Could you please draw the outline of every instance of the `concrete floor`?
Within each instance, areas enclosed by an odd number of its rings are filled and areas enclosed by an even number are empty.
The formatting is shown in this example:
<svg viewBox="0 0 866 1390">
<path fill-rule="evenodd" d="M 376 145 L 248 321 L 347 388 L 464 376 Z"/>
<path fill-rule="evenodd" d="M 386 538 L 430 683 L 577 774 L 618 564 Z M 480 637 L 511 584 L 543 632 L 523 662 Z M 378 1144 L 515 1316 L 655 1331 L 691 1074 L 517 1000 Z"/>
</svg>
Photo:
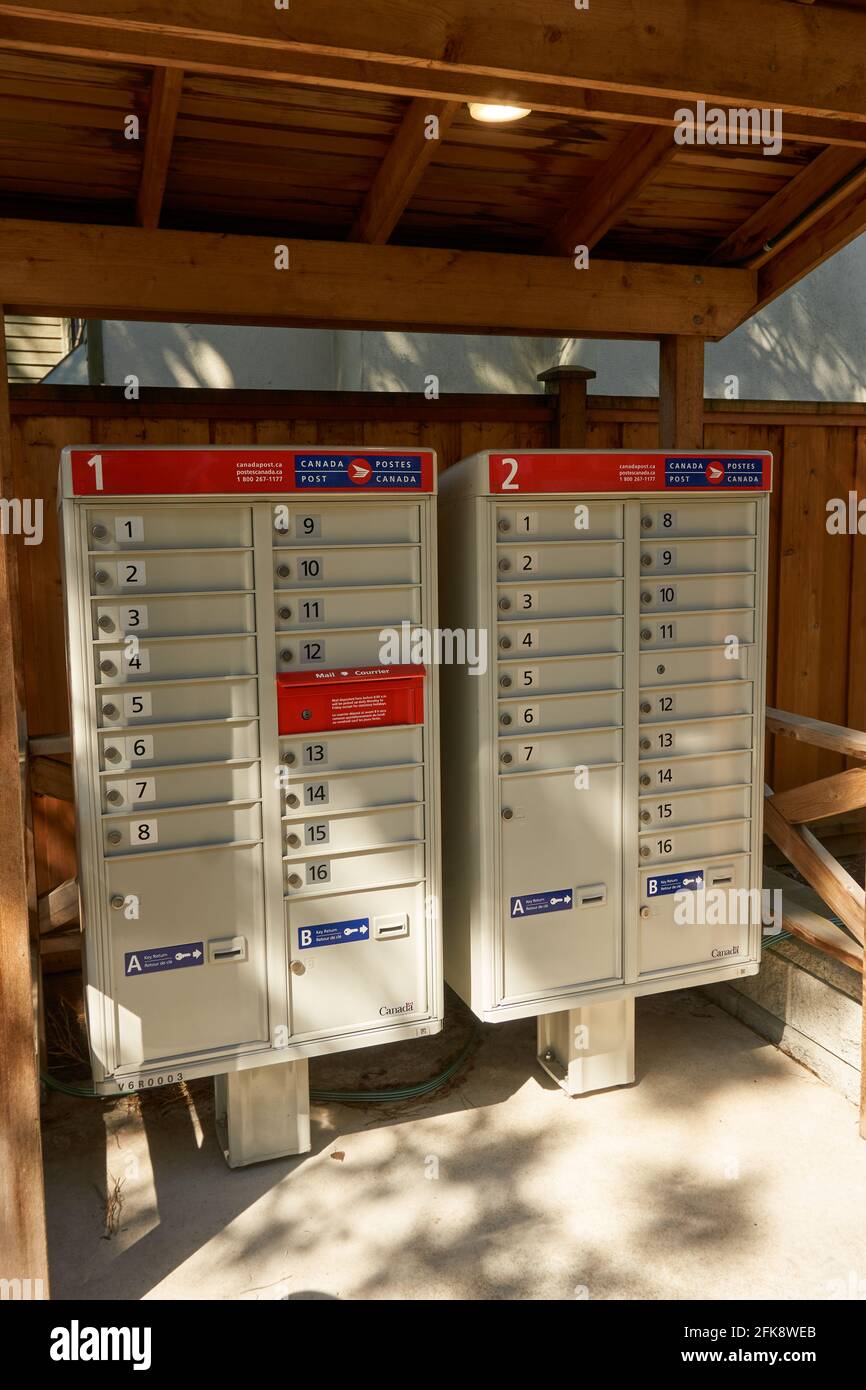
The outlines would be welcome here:
<svg viewBox="0 0 866 1390">
<path fill-rule="evenodd" d="M 50 1093 L 46 1103 L 45 1146 L 53 1297 L 97 1299 L 816 1299 L 866 1297 L 866 1152 L 855 1107 L 698 993 L 682 992 L 638 1001 L 636 1085 L 571 1101 L 534 1065 L 534 1021 L 485 1027 L 472 1059 L 454 1083 L 428 1100 L 384 1107 L 316 1106 L 313 1118 L 313 1152 L 303 1157 L 230 1172 L 215 1139 L 211 1082 L 103 1104 Z M 471 1025 L 463 1008 L 452 1004 L 447 1031 L 437 1039 L 313 1061 L 310 1078 L 316 1087 L 385 1086 L 429 1077 L 459 1051 Z"/>
</svg>

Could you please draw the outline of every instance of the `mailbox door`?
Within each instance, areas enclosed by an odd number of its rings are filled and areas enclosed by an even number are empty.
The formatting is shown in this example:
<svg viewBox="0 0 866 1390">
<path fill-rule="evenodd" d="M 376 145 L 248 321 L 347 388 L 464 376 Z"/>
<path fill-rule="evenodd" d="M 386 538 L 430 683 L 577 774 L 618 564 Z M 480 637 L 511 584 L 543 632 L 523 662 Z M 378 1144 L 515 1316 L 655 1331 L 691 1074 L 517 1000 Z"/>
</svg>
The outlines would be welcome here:
<svg viewBox="0 0 866 1390">
<path fill-rule="evenodd" d="M 416 884 L 387 889 L 376 893 L 347 893 L 335 899 L 321 897 L 287 902 L 287 923 L 292 964 L 291 977 L 293 1023 L 296 1036 L 305 1040 L 328 1034 L 383 1028 L 397 1021 L 423 1017 L 429 1012 L 428 985 L 428 954 L 423 885 Z"/>
<path fill-rule="evenodd" d="M 107 868 L 108 893 L 133 904 L 139 916 L 128 921 L 125 909 L 111 910 L 111 991 L 115 1006 L 119 1071 L 208 1051 L 266 1044 L 268 1035 L 261 845 L 187 854 L 114 860 Z M 244 954 L 214 959 L 214 947 L 240 936 L 245 941 Z"/>
<path fill-rule="evenodd" d="M 577 789 L 573 773 L 502 780 L 499 811 L 500 827 L 502 957 L 500 1002 L 542 997 L 574 987 L 619 980 L 622 969 L 621 889 L 622 774 L 621 767 L 591 768 L 589 784 Z"/>
</svg>

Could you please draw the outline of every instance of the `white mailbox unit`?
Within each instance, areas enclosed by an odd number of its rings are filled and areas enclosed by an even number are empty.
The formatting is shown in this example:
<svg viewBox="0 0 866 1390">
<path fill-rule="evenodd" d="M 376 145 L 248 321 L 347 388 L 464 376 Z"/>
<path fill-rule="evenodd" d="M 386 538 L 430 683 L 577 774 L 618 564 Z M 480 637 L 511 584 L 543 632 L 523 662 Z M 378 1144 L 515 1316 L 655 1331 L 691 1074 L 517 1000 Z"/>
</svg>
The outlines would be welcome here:
<svg viewBox="0 0 866 1390">
<path fill-rule="evenodd" d="M 151 448 L 65 449 L 61 466 L 61 505 L 82 911 L 86 934 L 87 1009 L 95 1084 L 102 1094 L 254 1068 L 436 1032 L 441 1028 L 437 671 L 381 665 L 382 629 L 435 625 L 435 457 L 425 450 L 281 448 Z"/>
<path fill-rule="evenodd" d="M 633 996 L 752 974 L 758 970 L 762 927 L 757 897 L 727 891 L 760 889 L 767 537 L 771 461 L 769 455 L 543 451 L 475 454 L 440 477 L 441 616 L 444 627 L 488 630 L 491 658 L 483 677 L 459 667 L 443 668 L 446 979 L 481 1019 L 492 1020 L 539 1015 L 539 1060 L 570 1093 L 633 1080 Z M 692 892 L 698 922 L 680 922 Z"/>
</svg>

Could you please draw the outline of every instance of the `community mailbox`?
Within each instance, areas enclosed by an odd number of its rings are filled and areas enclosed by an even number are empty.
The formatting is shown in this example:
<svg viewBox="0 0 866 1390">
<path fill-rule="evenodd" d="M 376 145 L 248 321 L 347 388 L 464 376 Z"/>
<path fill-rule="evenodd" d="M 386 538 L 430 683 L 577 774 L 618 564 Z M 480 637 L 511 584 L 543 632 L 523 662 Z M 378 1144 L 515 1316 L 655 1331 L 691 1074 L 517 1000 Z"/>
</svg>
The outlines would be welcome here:
<svg viewBox="0 0 866 1390">
<path fill-rule="evenodd" d="M 441 1027 L 437 669 L 382 664 L 382 631 L 435 627 L 435 457 L 424 449 L 146 448 L 66 449 L 61 464 L 61 504 L 81 893 L 86 945 L 87 1010 L 95 1083 L 104 1095 L 434 1033 Z"/>
<path fill-rule="evenodd" d="M 478 454 L 447 470 L 440 479 L 441 615 L 444 627 L 489 630 L 492 655 L 485 675 L 443 667 L 446 979 L 483 1020 L 539 1016 L 539 1060 L 570 1093 L 633 1080 L 633 996 L 749 975 L 758 971 L 761 927 L 760 890 L 767 538 L 771 459 L 767 454 L 544 451 Z"/>
</svg>

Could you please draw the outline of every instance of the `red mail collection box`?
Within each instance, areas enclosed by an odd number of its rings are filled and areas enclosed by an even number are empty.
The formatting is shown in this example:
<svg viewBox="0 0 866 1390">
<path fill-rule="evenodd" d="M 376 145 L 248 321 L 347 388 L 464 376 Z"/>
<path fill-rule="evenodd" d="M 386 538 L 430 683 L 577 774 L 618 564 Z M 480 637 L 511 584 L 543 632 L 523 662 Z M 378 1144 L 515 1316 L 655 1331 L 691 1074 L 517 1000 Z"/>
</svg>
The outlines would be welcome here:
<svg viewBox="0 0 866 1390">
<path fill-rule="evenodd" d="M 280 735 L 316 731 L 329 731 L 354 728 L 422 724 L 424 719 L 424 667 L 405 666 L 383 666 L 278 674 L 278 722 Z"/>
</svg>

